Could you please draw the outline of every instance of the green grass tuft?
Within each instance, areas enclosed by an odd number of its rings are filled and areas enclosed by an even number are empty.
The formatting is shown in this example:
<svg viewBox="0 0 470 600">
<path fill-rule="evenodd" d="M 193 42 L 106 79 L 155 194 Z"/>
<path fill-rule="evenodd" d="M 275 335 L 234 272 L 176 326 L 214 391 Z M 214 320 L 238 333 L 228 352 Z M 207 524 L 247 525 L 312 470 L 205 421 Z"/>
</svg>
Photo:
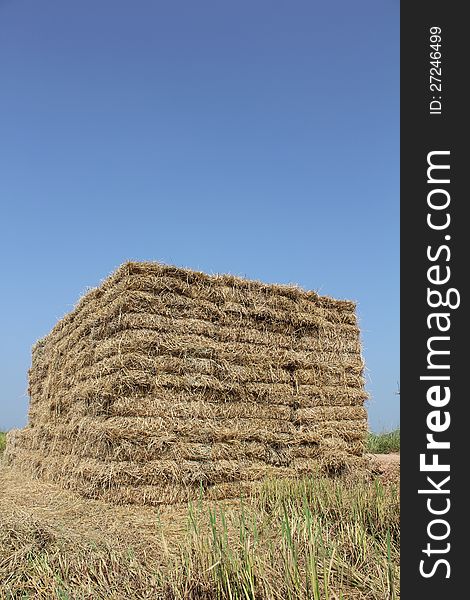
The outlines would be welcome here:
<svg viewBox="0 0 470 600">
<path fill-rule="evenodd" d="M 0 455 L 4 451 L 6 443 L 6 433 L 2 432 L 0 432 Z"/>
<path fill-rule="evenodd" d="M 385 454 L 400 451 L 400 428 L 393 431 L 377 434 L 370 432 L 367 439 L 366 450 L 368 452 L 378 454 Z"/>
</svg>

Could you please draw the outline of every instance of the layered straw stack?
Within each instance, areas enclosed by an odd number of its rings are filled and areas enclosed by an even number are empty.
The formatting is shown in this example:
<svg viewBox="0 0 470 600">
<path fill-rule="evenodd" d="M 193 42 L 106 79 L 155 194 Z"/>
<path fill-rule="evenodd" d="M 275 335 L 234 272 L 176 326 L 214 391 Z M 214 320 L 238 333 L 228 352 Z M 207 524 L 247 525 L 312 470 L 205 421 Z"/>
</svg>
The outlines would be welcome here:
<svg viewBox="0 0 470 600">
<path fill-rule="evenodd" d="M 49 335 L 34 345 L 30 375 L 29 426 L 8 436 L 7 460 L 41 478 L 75 490 L 88 497 L 100 497 L 114 501 L 154 504 L 186 500 L 202 494 L 210 498 L 231 497 L 266 477 L 296 477 L 318 470 L 339 471 L 362 456 L 367 425 L 361 351 L 354 303 L 325 297 L 290 286 L 268 285 L 231 276 L 213 276 L 155 263 L 128 263 L 80 300 L 76 308 L 56 325 Z"/>
</svg>

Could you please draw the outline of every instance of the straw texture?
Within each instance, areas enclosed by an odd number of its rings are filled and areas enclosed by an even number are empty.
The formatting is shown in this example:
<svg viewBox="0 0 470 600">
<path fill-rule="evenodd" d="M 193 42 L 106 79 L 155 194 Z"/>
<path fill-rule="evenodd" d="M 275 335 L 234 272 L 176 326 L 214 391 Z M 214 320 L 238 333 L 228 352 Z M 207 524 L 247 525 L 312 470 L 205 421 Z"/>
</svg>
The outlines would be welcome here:
<svg viewBox="0 0 470 600">
<path fill-rule="evenodd" d="M 9 432 L 5 459 L 37 476 L 89 496 L 121 502 L 156 504 L 188 500 L 202 493 L 213 499 L 237 494 L 266 476 L 295 477 L 320 469 L 336 472 L 361 462 L 367 425 L 361 349 L 354 302 L 336 300 L 291 286 L 268 285 L 227 275 L 215 276 L 160 264 L 127 262 L 97 288 L 88 292 L 71 312 L 34 346 L 29 377 L 30 408 L 28 425 L 24 430 Z"/>
</svg>

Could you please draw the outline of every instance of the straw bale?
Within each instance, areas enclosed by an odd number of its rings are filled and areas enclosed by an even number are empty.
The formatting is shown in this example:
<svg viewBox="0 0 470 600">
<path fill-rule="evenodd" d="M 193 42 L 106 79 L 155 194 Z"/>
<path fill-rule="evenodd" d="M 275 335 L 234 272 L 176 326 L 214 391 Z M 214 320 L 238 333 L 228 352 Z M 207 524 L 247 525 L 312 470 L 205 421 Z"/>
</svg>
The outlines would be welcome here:
<svg viewBox="0 0 470 600">
<path fill-rule="evenodd" d="M 92 431 L 87 437 L 85 441 L 67 431 L 58 432 L 51 428 L 43 427 L 40 435 L 30 436 L 23 443 L 23 448 L 44 453 L 55 452 L 85 458 L 118 461 L 130 460 L 139 462 L 160 459 L 212 461 L 219 459 L 230 459 L 234 456 L 262 460 L 271 465 L 289 465 L 294 458 L 317 458 L 321 455 L 324 445 L 319 435 L 305 432 L 295 438 L 283 436 L 271 436 L 267 439 L 254 440 L 230 439 L 220 442 L 210 440 L 199 442 L 172 434 L 147 437 L 145 439 L 108 437 L 98 430 Z M 350 454 L 361 455 L 363 448 L 362 435 L 358 439 L 346 441 L 335 438 L 336 448 L 341 447 Z"/>
<path fill-rule="evenodd" d="M 184 395 L 170 395 L 170 401 L 165 393 L 164 399 L 156 397 L 144 398 L 136 402 L 134 398 L 118 398 L 107 407 L 106 414 L 110 416 L 155 417 L 167 417 L 181 419 L 201 418 L 218 419 L 256 418 L 264 420 L 291 420 L 295 411 L 291 406 L 284 404 L 260 405 L 259 403 L 234 401 L 230 402 L 215 402 L 205 401 L 200 394 L 199 399 L 189 399 Z"/>
<path fill-rule="evenodd" d="M 314 471 L 318 466 L 332 473 L 357 463 L 362 454 L 367 423 L 360 339 L 354 302 L 331 299 L 293 286 L 269 285 L 228 275 L 211 275 L 154 263 L 126 263 L 97 288 L 89 291 L 52 331 L 33 347 L 29 383 L 29 426 L 8 438 L 6 460 L 40 477 L 77 490 L 86 496 L 153 504 L 195 498 L 202 488 L 209 498 L 232 494 L 267 476 L 293 477 Z"/>
<path fill-rule="evenodd" d="M 33 474 L 47 481 L 60 484 L 69 489 L 75 490 L 88 497 L 98 498 L 104 495 L 111 500 L 119 500 L 120 491 L 133 489 L 138 493 L 142 488 L 147 489 L 152 487 L 159 491 L 159 504 L 195 498 L 203 491 L 212 490 L 208 497 L 219 497 L 220 491 L 227 488 L 227 484 L 235 484 L 233 490 L 240 490 L 238 484 L 245 484 L 244 489 L 248 491 L 251 485 L 270 477 L 295 477 L 315 473 L 319 467 L 327 471 L 344 469 L 348 464 L 357 464 L 357 457 L 350 457 L 343 451 L 323 452 L 321 461 L 317 462 L 303 458 L 294 459 L 290 467 L 270 465 L 260 461 L 230 460 L 219 460 L 208 462 L 181 460 L 156 460 L 144 462 L 120 461 L 105 462 L 92 459 L 81 459 L 70 455 L 50 454 L 46 457 L 35 452 L 20 450 L 17 459 L 21 465 L 28 465 Z"/>
<path fill-rule="evenodd" d="M 129 381 L 135 374 L 136 385 L 140 385 L 142 372 L 146 374 L 148 385 L 155 388 L 167 385 L 181 386 L 181 381 L 186 381 L 193 376 L 205 375 L 222 383 L 229 381 L 234 383 L 265 383 L 315 384 L 321 386 L 335 384 L 356 387 L 360 386 L 362 379 L 362 366 L 320 363 L 308 369 L 280 368 L 269 363 L 252 363 L 241 365 L 227 361 L 208 358 L 179 357 L 165 356 L 150 357 L 139 353 L 130 353 L 117 355 L 99 361 L 91 367 L 86 367 L 74 373 L 65 367 L 60 375 L 49 381 L 60 381 L 64 389 L 87 381 L 100 380 L 105 377 L 119 376 L 125 370 Z"/>
<path fill-rule="evenodd" d="M 265 344 L 219 340 L 202 335 L 183 333 L 177 334 L 175 326 L 172 332 L 160 332 L 150 329 L 120 331 L 103 340 L 97 340 L 92 353 L 89 352 L 89 340 L 83 340 L 80 347 L 75 347 L 73 353 L 69 350 L 67 359 L 64 363 L 64 370 L 77 372 L 87 366 L 96 365 L 104 359 L 127 354 L 140 354 L 148 358 L 154 356 L 165 356 L 216 359 L 222 362 L 228 361 L 234 364 L 270 363 L 282 368 L 308 369 L 312 364 L 312 358 L 318 363 L 351 365 L 361 369 L 363 365 L 359 352 L 340 348 L 325 350 L 318 342 L 312 343 L 310 348 L 305 350 L 295 350 Z M 41 375 L 36 370 L 34 377 Z"/>
<path fill-rule="evenodd" d="M 333 385 L 328 385 L 334 377 L 330 378 L 319 369 L 311 378 L 311 384 L 300 384 L 296 382 L 258 381 L 244 382 L 234 381 L 229 378 L 220 379 L 214 376 L 196 372 L 179 375 L 166 373 L 158 373 L 154 374 L 136 369 L 125 369 L 90 380 L 77 381 L 70 388 L 66 387 L 56 393 L 54 400 L 59 404 L 69 398 L 94 401 L 98 397 L 102 398 L 133 394 L 137 393 L 158 394 L 169 388 L 190 392 L 211 390 L 220 396 L 227 395 L 235 396 L 244 402 L 268 394 L 271 398 L 274 393 L 285 396 L 300 395 L 311 396 L 316 394 L 317 390 L 327 387 L 329 392 L 333 394 L 346 394 L 355 389 L 354 384 L 359 382 L 359 377 L 348 377 L 343 386 L 338 375 L 333 380 Z"/>
<path fill-rule="evenodd" d="M 325 308 L 332 308 L 332 313 L 337 318 L 336 314 L 355 315 L 355 306 L 353 302 L 335 300 L 318 296 L 315 292 L 306 292 L 293 286 L 268 285 L 231 276 L 212 276 L 183 269 L 173 268 L 155 263 L 127 263 L 119 269 L 98 288 L 91 290 L 80 300 L 75 309 L 55 326 L 50 335 L 52 339 L 56 334 L 69 333 L 79 320 L 83 320 L 84 316 L 95 310 L 97 304 L 109 304 L 110 299 L 117 295 L 121 295 L 122 290 L 128 291 L 133 284 L 140 277 L 154 276 L 160 278 L 167 276 L 173 276 L 183 281 L 194 290 L 209 289 L 220 287 L 239 289 L 244 292 L 244 299 L 249 299 L 253 291 L 263 293 L 267 297 L 282 296 L 296 300 L 304 300 L 309 301 L 310 313 L 316 305 Z"/>
<path fill-rule="evenodd" d="M 313 385 L 301 385 L 296 388 L 289 384 L 281 384 L 251 383 L 242 386 L 216 380 L 206 381 L 206 386 L 200 386 L 196 383 L 187 380 L 179 379 L 173 381 L 174 386 L 158 388 L 152 394 L 146 393 L 145 398 L 158 397 L 162 394 L 172 398 L 176 395 L 187 398 L 189 392 L 192 398 L 203 398 L 208 401 L 219 402 L 229 402 L 233 401 L 254 402 L 268 404 L 286 404 L 294 406 L 339 405 L 355 405 L 362 404 L 367 397 L 363 389 L 345 386 L 328 386 L 320 387 Z M 132 385 L 126 387 L 124 382 L 116 382 L 115 378 L 102 378 L 98 386 L 96 382 L 84 382 L 74 393 L 73 397 L 75 402 L 83 400 L 89 404 L 111 403 L 116 397 L 126 397 L 125 389 L 136 398 L 142 396 L 138 392 L 138 386 Z M 71 395 L 66 389 L 55 397 L 65 399 Z"/>
<path fill-rule="evenodd" d="M 109 439 L 126 439 L 147 440 L 151 437 L 164 438 L 171 435 L 173 439 L 189 438 L 195 441 L 223 441 L 232 439 L 286 441 L 291 440 L 297 436 L 309 435 L 312 431 L 320 431 L 324 424 L 328 430 L 333 421 L 329 420 L 311 423 L 306 426 L 298 425 L 289 420 L 276 419 L 266 420 L 254 418 L 193 418 L 176 420 L 173 416 L 139 418 L 129 417 L 100 417 L 90 416 L 72 421 L 58 420 L 53 426 L 58 435 L 61 433 L 79 438 L 85 435 L 90 436 L 97 431 Z M 361 419 L 344 421 L 348 430 L 353 430 L 355 421 L 361 422 Z M 342 421 L 338 421 L 338 428 L 342 425 Z"/>
<path fill-rule="evenodd" d="M 113 328 L 119 330 L 124 315 L 132 315 L 134 322 L 152 322 L 157 324 L 161 322 L 163 327 L 175 318 L 183 328 L 186 321 L 194 329 L 205 329 L 209 332 L 217 328 L 233 328 L 239 326 L 240 318 L 225 312 L 216 306 L 187 301 L 166 305 L 164 299 L 140 292 L 121 294 L 109 302 L 89 308 L 81 317 L 67 327 L 51 332 L 49 340 L 61 348 L 65 344 L 69 348 L 87 335 L 94 339 L 99 339 L 107 336 Z M 267 315 L 263 318 L 253 312 L 253 316 L 241 315 L 244 329 L 252 330 L 252 336 L 260 335 L 269 343 L 269 336 L 277 334 L 285 338 L 293 335 L 297 338 L 319 332 L 325 337 L 343 337 L 354 339 L 358 332 L 357 326 L 349 323 L 337 323 L 328 321 L 321 317 L 304 313 L 298 314 L 294 313 L 286 314 L 286 321 L 279 315 Z"/>
<path fill-rule="evenodd" d="M 285 418 L 284 415 L 292 415 L 291 409 L 325 406 L 336 406 L 347 407 L 362 406 L 366 394 L 358 392 L 353 388 L 348 388 L 349 392 L 342 393 L 336 388 L 329 388 L 308 396 L 294 395 L 289 387 L 289 394 L 277 393 L 267 388 L 270 394 L 255 393 L 258 388 L 254 385 L 247 388 L 247 394 L 242 402 L 237 395 L 213 394 L 208 390 L 196 391 L 188 397 L 187 393 L 170 388 L 165 390 L 161 395 L 126 396 L 98 399 L 91 405 L 85 402 L 75 406 L 80 414 L 89 414 L 91 410 L 95 414 L 106 414 L 110 416 L 160 416 L 165 405 L 169 404 L 178 416 L 184 414 L 178 411 L 193 411 L 192 416 L 198 416 L 204 410 L 206 414 L 215 416 L 223 411 L 228 416 L 250 417 L 256 414 L 261 418 Z"/>
</svg>

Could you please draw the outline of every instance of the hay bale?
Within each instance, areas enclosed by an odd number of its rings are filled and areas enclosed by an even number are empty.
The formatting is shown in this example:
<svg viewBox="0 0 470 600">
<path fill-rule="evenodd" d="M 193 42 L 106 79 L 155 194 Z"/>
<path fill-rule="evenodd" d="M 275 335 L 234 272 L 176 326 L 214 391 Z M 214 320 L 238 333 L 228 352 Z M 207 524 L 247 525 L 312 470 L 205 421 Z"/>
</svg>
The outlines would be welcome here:
<svg viewBox="0 0 470 600">
<path fill-rule="evenodd" d="M 173 502 L 196 497 L 203 491 L 211 499 L 237 494 L 268 476 L 295 477 L 323 468 L 329 473 L 357 463 L 363 453 L 367 422 L 360 341 L 354 303 L 325 297 L 293 286 L 268 285 L 227 275 L 213 276 L 156 263 L 125 263 L 97 289 L 93 289 L 33 348 L 29 382 L 30 405 L 28 427 L 7 437 L 6 460 L 39 477 L 76 490 L 86 496 L 150 504 Z"/>
</svg>

